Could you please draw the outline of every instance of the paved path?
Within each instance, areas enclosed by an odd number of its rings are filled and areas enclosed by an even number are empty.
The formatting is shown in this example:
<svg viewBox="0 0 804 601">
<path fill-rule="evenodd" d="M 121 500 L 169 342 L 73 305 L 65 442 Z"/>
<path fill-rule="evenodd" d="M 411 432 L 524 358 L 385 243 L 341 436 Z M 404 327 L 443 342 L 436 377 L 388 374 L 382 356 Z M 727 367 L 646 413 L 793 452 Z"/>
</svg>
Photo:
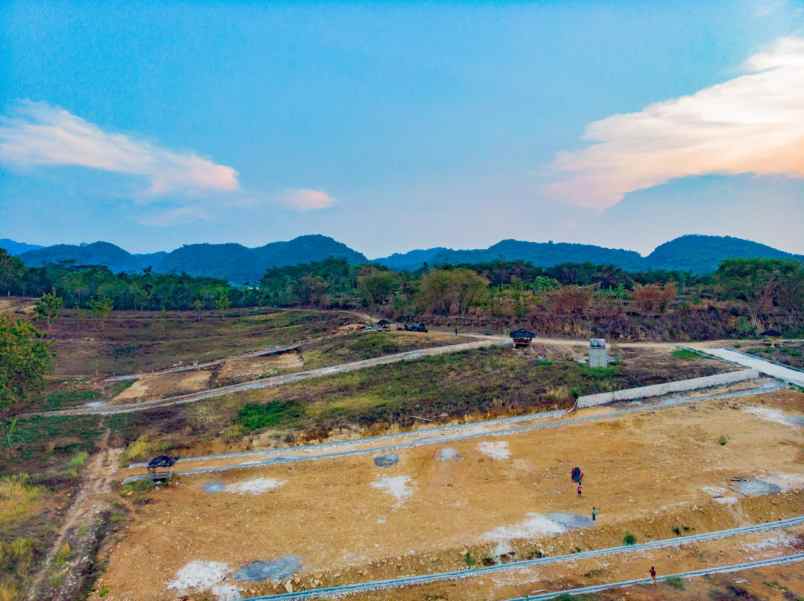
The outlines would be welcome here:
<svg viewBox="0 0 804 601">
<path fill-rule="evenodd" d="M 512 562 L 483 568 L 468 569 L 396 578 L 312 589 L 294 592 L 246 598 L 242 601 L 286 601 L 316 598 L 339 597 L 343 595 L 472 578 L 543 566 L 614 555 L 639 553 L 750 534 L 804 525 L 804 514 L 792 518 L 748 526 L 654 541 L 638 544 L 604 548 L 558 556 Z M 520 598 L 521 599 L 548 599 L 569 591 L 558 591 L 540 596 Z M 628 582 L 641 583 L 643 579 Z M 708 568 L 714 570 L 719 568 Z"/>
<path fill-rule="evenodd" d="M 588 414 L 578 414 L 568 415 L 568 411 L 561 410 L 437 427 L 383 435 L 360 439 L 256 451 L 248 451 L 179 458 L 177 476 L 191 476 L 267 467 L 274 465 L 339 459 L 350 457 L 387 454 L 424 446 L 443 445 L 461 441 L 487 437 L 504 437 L 541 430 L 555 429 L 573 425 L 616 419 L 625 415 L 656 411 L 660 409 L 705 401 L 749 396 L 777 390 L 782 386 L 774 380 L 758 381 L 755 387 L 733 391 L 727 388 L 720 392 L 713 392 L 705 397 L 686 394 L 670 396 L 651 403 L 630 404 L 622 406 L 611 405 L 605 413 L 597 410 Z M 126 483 L 147 478 L 144 462 L 128 466 L 137 472 L 122 481 Z"/>
<path fill-rule="evenodd" d="M 762 373 L 789 383 L 804 387 L 804 372 L 764 360 L 760 358 L 737 351 L 725 348 L 697 348 L 702 352 L 711 356 L 747 367 L 755 369 Z"/>
<path fill-rule="evenodd" d="M 96 404 L 55 411 L 20 414 L 20 417 L 47 416 L 109 415 L 137 412 L 191 403 L 245 391 L 256 390 L 284 385 L 310 379 L 356 371 L 372 367 L 422 359 L 422 358 L 494 347 L 507 348 L 512 346 L 512 342 L 509 338 L 499 337 L 482 337 L 478 341 L 409 351 L 333 366 L 269 377 L 242 383 L 225 386 L 189 394 L 120 405 Z"/>
</svg>

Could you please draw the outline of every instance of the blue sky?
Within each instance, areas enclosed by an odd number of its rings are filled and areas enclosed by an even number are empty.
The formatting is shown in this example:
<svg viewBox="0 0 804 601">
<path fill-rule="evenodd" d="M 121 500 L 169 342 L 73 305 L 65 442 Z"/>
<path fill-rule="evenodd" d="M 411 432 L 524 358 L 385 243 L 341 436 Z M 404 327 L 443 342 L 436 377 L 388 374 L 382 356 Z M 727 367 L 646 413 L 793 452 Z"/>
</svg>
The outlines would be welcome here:
<svg viewBox="0 0 804 601">
<path fill-rule="evenodd" d="M 682 233 L 732 234 L 804 253 L 804 140 L 801 87 L 804 58 L 802 3 L 779 0 L 728 2 L 563 2 L 525 3 L 348 2 L 6 2 L 0 7 L 3 47 L 0 60 L 0 236 L 36 243 L 111 241 L 134 251 L 170 249 L 186 243 L 234 241 L 253 246 L 306 233 L 326 233 L 374 257 L 421 246 L 483 247 L 504 238 L 587 242 L 646 251 Z"/>
</svg>

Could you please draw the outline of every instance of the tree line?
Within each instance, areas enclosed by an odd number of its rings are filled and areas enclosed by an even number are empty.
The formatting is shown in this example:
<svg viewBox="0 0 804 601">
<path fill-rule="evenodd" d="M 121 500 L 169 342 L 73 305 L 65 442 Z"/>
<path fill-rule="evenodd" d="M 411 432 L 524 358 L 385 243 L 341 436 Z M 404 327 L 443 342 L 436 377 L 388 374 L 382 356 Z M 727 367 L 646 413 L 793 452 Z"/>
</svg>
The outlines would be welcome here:
<svg viewBox="0 0 804 601">
<path fill-rule="evenodd" d="M 769 259 L 738 259 L 724 261 L 715 273 L 703 277 L 676 271 L 627 272 L 615 266 L 586 263 L 566 263 L 544 268 L 520 261 L 431 267 L 425 266 L 414 272 L 397 272 L 375 264 L 351 264 L 339 258 L 267 270 L 257 287 L 237 287 L 218 279 L 177 274 L 157 274 L 147 269 L 140 273 L 114 273 L 104 267 L 60 264 L 31 269 L 0 249 L 0 294 L 44 297 L 47 293 L 55 297 L 38 305 L 37 316 L 48 324 L 53 318 L 54 306 L 87 309 L 100 315 L 112 310 L 197 310 L 257 306 L 309 306 L 325 308 L 368 308 L 396 318 L 411 319 L 425 315 L 484 315 L 521 317 L 538 310 L 562 314 L 580 314 L 592 304 L 625 304 L 644 313 L 661 313 L 680 303 L 698 303 L 702 301 L 730 301 L 746 305 L 753 324 L 759 329 L 762 315 L 776 311 L 800 316 L 804 302 L 804 268 L 797 262 Z"/>
</svg>

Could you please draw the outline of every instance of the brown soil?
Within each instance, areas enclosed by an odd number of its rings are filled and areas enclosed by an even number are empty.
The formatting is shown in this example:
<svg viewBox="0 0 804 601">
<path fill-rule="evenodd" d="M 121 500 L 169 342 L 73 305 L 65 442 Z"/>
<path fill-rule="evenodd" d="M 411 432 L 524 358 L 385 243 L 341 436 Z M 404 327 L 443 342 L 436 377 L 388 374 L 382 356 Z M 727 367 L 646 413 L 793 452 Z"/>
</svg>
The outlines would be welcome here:
<svg viewBox="0 0 804 601">
<path fill-rule="evenodd" d="M 804 394 L 786 392 L 747 399 L 705 403 L 601 422 L 490 439 L 484 442 L 507 442 L 511 458 L 496 460 L 479 452 L 479 439 L 450 444 L 463 458 L 445 463 L 436 459 L 437 445 L 401 451 L 399 465 L 380 470 L 368 457 L 276 466 L 209 477 L 189 478 L 153 495 L 153 502 L 139 509 L 122 543 L 108 550 L 109 566 L 103 581 L 110 591 L 107 601 L 176 599 L 166 586 L 180 568 L 192 560 L 223 561 L 235 568 L 249 561 L 295 554 L 304 562 L 301 585 L 338 583 L 460 568 L 467 551 L 482 559 L 496 545 L 483 537 L 495 528 L 520 524 L 530 512 L 566 511 L 588 516 L 592 504 L 602 509 L 596 527 L 555 536 L 527 536 L 510 543 L 520 558 L 540 551 L 549 555 L 620 544 L 625 531 L 633 532 L 640 541 L 672 537 L 674 526 L 698 533 L 800 514 L 804 506 L 802 491 L 804 434 L 795 428 L 760 419 L 741 410 L 742 405 L 764 403 L 800 413 L 804 410 Z M 741 497 L 732 505 L 716 503 L 703 487 L 729 487 L 730 479 L 745 476 L 787 478 L 791 491 L 767 497 Z M 256 496 L 202 491 L 204 482 L 236 483 L 256 478 L 271 478 L 285 482 L 279 489 Z M 409 476 L 410 497 L 399 500 L 371 485 L 386 476 Z M 581 464 L 586 474 L 583 497 L 578 497 L 569 480 L 570 468 Z M 672 554 L 662 569 L 670 570 L 675 564 Z M 272 592 L 270 584 L 252 588 Z"/>
<path fill-rule="evenodd" d="M 113 399 L 113 403 L 123 403 L 145 399 L 151 399 L 199 391 L 208 388 L 212 372 L 204 370 L 186 372 L 148 376 L 144 376 L 124 390 Z"/>
<path fill-rule="evenodd" d="M 216 380 L 219 385 L 234 383 L 276 375 L 284 371 L 300 369 L 304 367 L 304 362 L 301 355 L 295 352 L 289 352 L 278 355 L 271 356 L 228 360 L 221 367 L 217 374 Z"/>
</svg>

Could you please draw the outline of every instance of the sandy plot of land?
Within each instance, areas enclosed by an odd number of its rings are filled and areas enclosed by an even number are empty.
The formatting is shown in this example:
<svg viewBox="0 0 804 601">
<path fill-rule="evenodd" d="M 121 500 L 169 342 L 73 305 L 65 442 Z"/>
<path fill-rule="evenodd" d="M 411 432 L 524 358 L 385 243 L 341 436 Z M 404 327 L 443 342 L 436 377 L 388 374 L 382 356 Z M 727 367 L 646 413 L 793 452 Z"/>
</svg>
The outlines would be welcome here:
<svg viewBox="0 0 804 601">
<path fill-rule="evenodd" d="M 165 588 L 181 567 L 194 560 L 214 561 L 237 567 L 254 560 L 293 556 L 300 558 L 303 574 L 316 574 L 330 584 L 407 573 L 428 572 L 460 567 L 465 550 L 488 554 L 503 543 L 518 551 L 520 558 L 536 547 L 548 555 L 619 544 L 626 529 L 642 540 L 672 537 L 674 525 L 684 525 L 695 533 L 802 514 L 804 477 L 802 429 L 759 417 L 743 409 L 765 403 L 801 413 L 804 395 L 792 392 L 763 398 L 708 403 L 627 417 L 619 420 L 452 444 L 447 459 L 437 446 L 400 451 L 398 464 L 379 469 L 369 456 L 241 471 L 208 478 L 190 478 L 154 495 L 154 503 L 142 507 L 121 544 L 112 551 L 106 577 L 114 599 L 176 599 L 175 593 Z M 559 512 L 588 517 L 593 505 L 600 508 L 600 520 L 591 528 L 561 532 L 549 515 Z M 752 478 L 776 484 L 781 492 L 771 496 L 749 497 L 737 492 L 735 478 Z M 248 482 L 262 477 L 283 483 L 260 494 L 238 494 L 225 491 L 251 488 Z M 581 465 L 586 474 L 581 498 L 568 478 L 572 466 Z"/>
<path fill-rule="evenodd" d="M 204 370 L 199 371 L 143 376 L 115 397 L 112 402 L 119 403 L 134 401 L 146 398 L 150 399 L 173 395 L 200 391 L 208 388 L 212 372 Z"/>
<path fill-rule="evenodd" d="M 804 545 L 804 528 L 799 527 L 770 533 L 745 535 L 718 541 L 712 541 L 636 554 L 616 554 L 604 558 L 588 559 L 500 573 L 464 581 L 455 581 L 431 585 L 354 595 L 350 598 L 362 601 L 379 601 L 391 598 L 395 601 L 419 601 L 426 599 L 473 601 L 499 601 L 538 593 L 648 577 L 651 565 L 656 568 L 658 575 L 666 575 L 710 567 L 766 559 L 800 552 Z M 657 596 L 647 598 L 677 600 L 678 588 L 666 584 L 644 587 Z M 792 592 L 804 593 L 804 580 L 801 570 L 803 563 L 785 568 L 794 575 L 798 572 L 798 577 L 791 578 L 785 588 Z M 622 599 L 633 599 L 630 589 L 620 589 L 611 598 Z M 692 599 L 707 599 L 709 595 L 688 597 Z M 686 588 L 690 580 L 681 585 Z"/>
<path fill-rule="evenodd" d="M 237 382 L 275 375 L 282 371 L 302 368 L 304 364 L 301 353 L 289 352 L 276 355 L 260 357 L 232 359 L 224 362 L 218 374 L 218 381 L 223 384 Z"/>
</svg>

